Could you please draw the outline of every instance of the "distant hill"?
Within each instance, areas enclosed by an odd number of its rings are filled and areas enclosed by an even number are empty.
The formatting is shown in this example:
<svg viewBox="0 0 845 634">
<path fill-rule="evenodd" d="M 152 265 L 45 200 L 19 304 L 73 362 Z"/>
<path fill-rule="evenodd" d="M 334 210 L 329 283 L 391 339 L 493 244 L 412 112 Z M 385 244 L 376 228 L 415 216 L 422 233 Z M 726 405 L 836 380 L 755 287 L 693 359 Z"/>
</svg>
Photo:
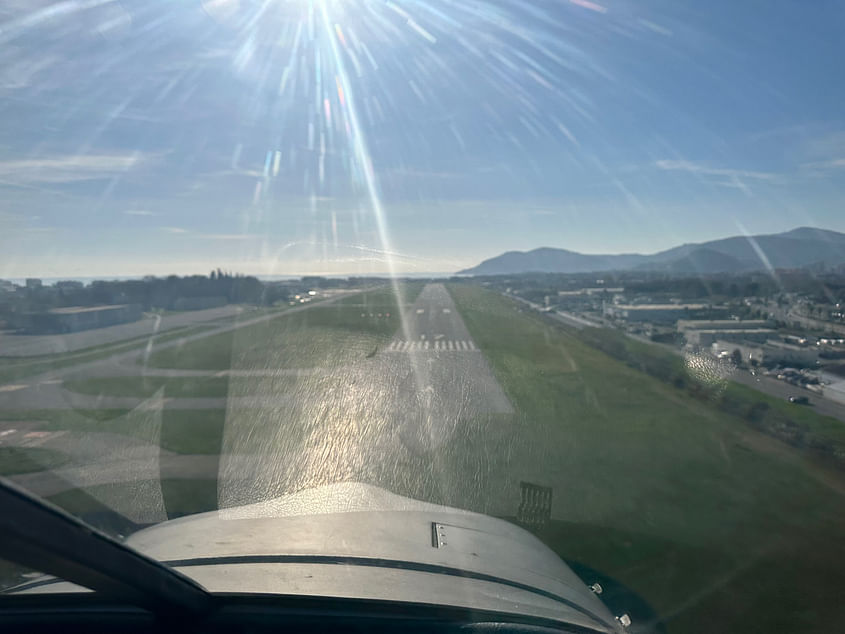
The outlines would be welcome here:
<svg viewBox="0 0 845 634">
<path fill-rule="evenodd" d="M 595 255 L 583 254 L 563 249 L 547 248 L 539 248 L 528 252 L 512 251 L 485 261 L 476 267 L 459 272 L 459 274 L 487 275 L 508 274 L 519 272 L 581 272 L 626 269 L 634 268 L 646 262 L 648 256 L 636 255 Z"/>
<path fill-rule="evenodd" d="M 731 273 L 778 268 L 803 268 L 819 264 L 834 265 L 845 264 L 845 233 L 807 227 L 802 227 L 784 233 L 752 236 L 738 236 L 694 244 L 686 244 L 650 255 L 632 254 L 607 255 L 583 254 L 563 249 L 541 248 L 526 252 L 511 251 L 484 261 L 475 267 L 457 272 L 463 275 L 497 275 L 535 272 L 558 273 L 577 273 L 619 270 L 648 270 L 679 274 L 690 273 Z"/>
</svg>

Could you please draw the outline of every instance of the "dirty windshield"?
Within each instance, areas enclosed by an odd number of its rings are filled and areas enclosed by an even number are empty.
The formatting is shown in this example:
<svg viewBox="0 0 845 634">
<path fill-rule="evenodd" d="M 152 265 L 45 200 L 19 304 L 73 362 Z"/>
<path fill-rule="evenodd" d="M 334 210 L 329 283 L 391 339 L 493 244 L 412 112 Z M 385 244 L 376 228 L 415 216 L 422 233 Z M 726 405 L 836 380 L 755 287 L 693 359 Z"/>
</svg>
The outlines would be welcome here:
<svg viewBox="0 0 845 634">
<path fill-rule="evenodd" d="M 0 477 L 142 551 L 172 561 L 210 553 L 180 551 L 180 535 L 207 535 L 188 520 L 221 522 L 234 556 L 256 555 L 235 533 L 251 518 L 299 517 L 311 534 L 348 512 L 453 508 L 522 527 L 483 564 L 505 576 L 530 565 L 518 553 L 536 537 L 588 585 L 600 581 L 610 610 L 667 632 L 831 631 L 845 618 L 845 182 L 845 94 L 835 68 L 845 54 L 845 7 L 834 1 L 556 0 L 7 0 L 0 10 Z M 39 575 L 0 561 L 0 588 L 20 587 Z M 450 557 L 437 527 L 418 538 L 423 558 Z M 355 556 L 387 557 L 387 543 L 358 532 Z M 305 548 L 281 527 L 267 556 Z M 345 548 L 348 543 L 327 538 L 320 548 Z"/>
</svg>

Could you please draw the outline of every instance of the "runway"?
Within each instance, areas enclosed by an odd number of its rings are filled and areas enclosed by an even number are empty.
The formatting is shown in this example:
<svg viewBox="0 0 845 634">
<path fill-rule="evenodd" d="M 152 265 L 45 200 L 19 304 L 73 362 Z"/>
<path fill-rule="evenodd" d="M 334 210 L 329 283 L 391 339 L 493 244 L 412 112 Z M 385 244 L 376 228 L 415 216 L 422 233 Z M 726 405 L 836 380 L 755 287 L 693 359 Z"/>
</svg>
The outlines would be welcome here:
<svg viewBox="0 0 845 634">
<path fill-rule="evenodd" d="M 360 481 L 419 499 L 490 511 L 489 504 L 500 504 L 504 496 L 491 496 L 492 478 L 507 478 L 506 463 L 515 432 L 512 419 L 513 407 L 494 376 L 488 362 L 471 337 L 444 285 L 428 284 L 403 314 L 403 325 L 389 343 L 366 359 L 321 375 L 300 376 L 291 392 L 297 396 L 278 406 L 249 411 L 229 406 L 218 482 L 221 508 L 261 501 L 306 488 L 341 481 Z M 250 454 L 255 458 L 249 465 L 235 457 Z M 266 398 L 268 389 L 251 383 Z"/>
</svg>

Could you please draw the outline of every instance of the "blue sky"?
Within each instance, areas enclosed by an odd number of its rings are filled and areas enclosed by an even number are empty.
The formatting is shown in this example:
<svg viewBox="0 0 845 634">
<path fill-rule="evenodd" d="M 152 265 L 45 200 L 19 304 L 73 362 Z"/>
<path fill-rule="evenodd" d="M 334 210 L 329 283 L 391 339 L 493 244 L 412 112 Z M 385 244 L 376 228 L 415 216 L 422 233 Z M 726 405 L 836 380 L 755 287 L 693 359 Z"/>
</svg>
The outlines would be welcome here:
<svg viewBox="0 0 845 634">
<path fill-rule="evenodd" d="M 14 0 L 0 6 L 0 236 L 0 277 L 201 273 L 218 266 L 259 274 L 454 271 L 506 250 L 553 246 L 586 252 L 652 252 L 676 245 L 746 232 L 771 233 L 809 224 L 845 232 L 845 87 L 836 68 L 845 56 L 845 4 L 831 0 L 809 2 L 642 0 L 260 0 L 86 0 L 55 2 Z"/>
</svg>

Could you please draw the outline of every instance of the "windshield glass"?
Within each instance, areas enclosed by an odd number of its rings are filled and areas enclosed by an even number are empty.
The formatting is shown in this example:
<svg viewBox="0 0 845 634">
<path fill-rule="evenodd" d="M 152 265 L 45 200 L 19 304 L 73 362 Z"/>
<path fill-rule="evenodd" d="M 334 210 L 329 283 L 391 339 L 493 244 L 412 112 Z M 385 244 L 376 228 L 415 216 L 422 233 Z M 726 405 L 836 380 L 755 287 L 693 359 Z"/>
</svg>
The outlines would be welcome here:
<svg viewBox="0 0 845 634">
<path fill-rule="evenodd" d="M 334 516 L 346 511 L 423 510 L 439 505 L 507 520 L 531 532 L 587 582 L 618 588 L 619 609 L 670 631 L 826 631 L 845 616 L 845 310 L 845 127 L 842 88 L 832 70 L 844 55 L 842 3 L 627 0 L 149 0 L 5 1 L 0 13 L 0 476 L 162 561 L 208 556 L 283 555 L 298 549 L 339 547 Z M 247 518 L 315 517 L 297 528 L 313 542 L 297 541 L 286 523 L 273 544 L 256 539 Z M 541 575 L 514 540 L 488 543 L 489 565 Z M 399 558 L 384 541 L 357 531 L 354 556 Z M 436 528 L 421 537 L 430 550 L 446 540 L 467 557 L 480 553 Z M 182 552 L 197 526 L 227 545 Z M 200 520 L 227 524 L 162 523 L 207 512 Z"/>
</svg>

